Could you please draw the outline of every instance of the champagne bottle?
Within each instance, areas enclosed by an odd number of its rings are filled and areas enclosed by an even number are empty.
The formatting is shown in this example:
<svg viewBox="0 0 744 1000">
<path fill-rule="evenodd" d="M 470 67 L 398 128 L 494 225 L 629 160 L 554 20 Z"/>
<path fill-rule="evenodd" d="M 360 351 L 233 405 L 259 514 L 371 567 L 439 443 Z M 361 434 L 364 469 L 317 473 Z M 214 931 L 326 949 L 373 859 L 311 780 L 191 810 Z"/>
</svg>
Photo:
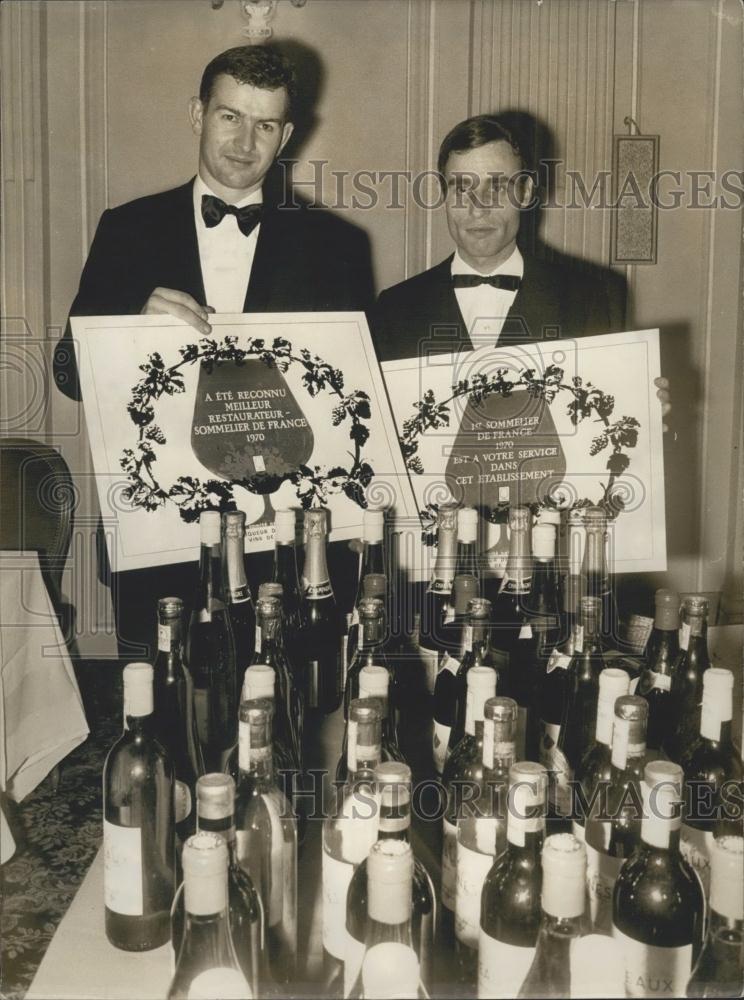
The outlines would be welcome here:
<svg viewBox="0 0 744 1000">
<path fill-rule="evenodd" d="M 542 918 L 534 958 L 518 994 L 519 998 L 553 998 L 557 1000 L 572 996 L 571 987 L 571 953 L 574 944 L 584 933 L 586 858 L 585 845 L 568 833 L 560 833 L 547 838 L 543 846 L 542 857 L 543 874 L 541 896 Z"/>
<path fill-rule="evenodd" d="M 239 699 L 244 671 L 250 663 L 255 644 L 256 615 L 245 571 L 245 534 L 246 516 L 243 511 L 230 511 L 222 514 L 222 551 L 224 562 L 223 576 L 227 583 L 227 593 L 230 619 L 235 643 L 237 698 Z"/>
<path fill-rule="evenodd" d="M 324 980 L 331 993 L 341 990 L 348 939 L 346 928 L 346 902 L 348 888 L 356 866 L 364 859 L 377 839 L 378 811 L 374 798 L 375 790 L 374 770 L 380 762 L 381 723 L 379 702 L 372 699 L 356 699 L 350 704 L 348 727 L 347 754 L 347 780 L 339 793 L 335 813 L 325 819 L 323 831 L 322 880 L 322 931 Z"/>
<path fill-rule="evenodd" d="M 204 511 L 200 518 L 201 544 L 198 587 L 190 622 L 187 651 L 187 663 L 193 682 L 195 717 L 205 765 L 209 771 L 221 770 L 226 756 L 236 743 L 238 694 L 234 637 L 224 591 L 223 567 L 221 558 L 220 515 L 215 511 Z"/>
<path fill-rule="evenodd" d="M 465 678 L 458 682 L 458 675 L 461 669 L 467 642 L 471 639 L 469 610 L 471 599 L 477 594 L 477 582 L 475 576 L 459 575 L 454 578 L 454 603 L 452 620 L 443 626 L 444 649 L 434 687 L 433 698 L 433 716 L 432 757 L 437 773 L 442 773 L 449 748 L 451 732 L 456 720 L 458 690 L 465 687 Z"/>
<path fill-rule="evenodd" d="M 475 507 L 460 507 L 457 513 L 457 550 L 455 575 L 471 575 L 475 577 L 479 585 L 481 577 L 477 541 L 479 516 Z"/>
<path fill-rule="evenodd" d="M 165 944 L 169 936 L 169 914 L 175 887 L 174 771 L 172 761 L 153 735 L 153 667 L 144 663 L 132 663 L 123 668 L 125 731 L 108 753 L 103 769 L 103 807 L 105 930 L 109 942 L 118 948 L 130 951 L 150 950 Z"/>
<path fill-rule="evenodd" d="M 507 818 L 507 847 L 496 860 L 485 880 L 481 900 L 478 966 L 478 997 L 506 999 L 516 996 L 533 961 L 541 919 L 541 905 L 542 875 L 541 854 L 544 837 L 547 788 L 547 774 L 541 765 L 530 762 L 518 762 L 511 766 Z"/>
<path fill-rule="evenodd" d="M 219 835 L 201 832 L 188 839 L 183 849 L 185 926 L 172 981 L 167 994 L 169 1000 L 192 1000 L 218 996 L 250 1000 L 254 995 L 239 962 L 231 933 L 228 900 L 228 850 L 224 839 Z"/>
<path fill-rule="evenodd" d="M 154 668 L 154 735 L 167 752 L 173 762 L 175 775 L 175 812 L 176 832 L 180 846 L 195 831 L 194 804 L 197 778 L 205 771 L 195 722 L 190 681 L 184 666 L 182 656 L 183 634 L 183 604 L 179 597 L 161 598 L 158 603 L 158 651 Z"/>
<path fill-rule="evenodd" d="M 405 766 L 404 756 L 399 746 L 396 729 L 390 716 L 389 699 L 389 673 L 384 667 L 373 665 L 362 667 L 359 676 L 359 686 L 358 695 L 360 699 L 375 699 L 378 703 L 381 716 L 381 761 L 386 762 L 396 762 Z M 342 750 L 336 769 L 336 784 L 345 784 L 348 774 L 348 747 L 349 729 L 348 721 L 345 729 Z"/>
<path fill-rule="evenodd" d="M 327 517 L 325 509 L 305 511 L 305 538 L 306 550 L 303 574 L 303 618 L 306 623 L 304 639 L 308 662 L 305 695 L 305 704 L 308 709 L 316 709 L 328 715 L 339 707 L 343 692 L 342 638 L 345 633 L 344 624 L 335 600 L 326 563 Z"/>
<path fill-rule="evenodd" d="M 455 912 L 455 943 L 460 981 L 466 986 L 475 982 L 477 974 L 481 898 L 484 881 L 496 858 L 506 848 L 507 803 L 509 772 L 515 758 L 515 742 L 518 707 L 512 699 L 501 696 L 487 699 L 484 707 L 483 776 L 477 795 L 457 821 L 457 846 Z"/>
<path fill-rule="evenodd" d="M 532 729 L 533 691 L 533 672 L 530 660 L 531 640 L 531 630 L 525 619 L 525 604 L 531 588 L 532 564 L 530 553 L 530 533 L 531 517 L 529 508 L 517 505 L 509 510 L 510 548 L 506 571 L 493 608 L 492 644 L 497 649 L 509 654 L 509 689 L 506 693 L 516 700 L 520 709 L 517 742 L 517 757 L 521 758 L 535 749 L 527 746 L 527 732 Z"/>
<path fill-rule="evenodd" d="M 271 742 L 272 707 L 268 699 L 242 701 L 240 709 L 239 738 L 239 776 L 236 793 L 236 845 L 239 864 L 248 872 L 261 898 L 264 915 L 265 938 L 271 978 L 277 983 L 291 983 L 295 976 L 297 953 L 297 822 L 289 803 L 277 786 L 274 779 Z"/>
<path fill-rule="evenodd" d="M 563 821 L 571 815 L 573 806 L 572 783 L 583 755 L 589 747 L 595 735 L 600 673 L 604 667 L 600 643 L 599 617 L 601 606 L 598 598 L 586 597 L 581 600 L 581 624 L 574 629 L 573 643 L 574 649 L 567 673 L 567 689 L 560 726 L 555 742 L 545 748 L 541 761 L 551 775 L 551 804 L 557 816 Z"/>
<path fill-rule="evenodd" d="M 611 777 L 611 753 L 615 700 L 629 692 L 630 677 L 623 669 L 608 667 L 601 671 L 599 678 L 599 691 L 594 743 L 588 749 L 582 758 L 574 776 L 581 790 L 583 802 L 575 802 L 572 831 L 579 840 L 584 840 L 586 816 L 592 811 L 592 805 L 599 788 L 606 787 Z"/>
<path fill-rule="evenodd" d="M 470 786 L 482 783 L 483 777 L 484 707 L 489 698 L 494 697 L 496 692 L 496 671 L 487 667 L 472 667 L 467 676 L 467 715 L 465 735 L 452 752 L 446 763 L 443 775 L 443 782 L 447 798 L 443 825 L 442 870 L 441 898 L 442 906 L 442 919 L 446 930 L 453 931 L 457 876 L 457 825 L 465 804 L 471 797 Z"/>
<path fill-rule="evenodd" d="M 629 997 L 684 996 L 694 959 L 702 943 L 704 900 L 702 887 L 694 871 L 681 855 L 679 847 L 681 816 L 682 770 L 677 764 L 655 759 L 645 765 L 643 786 L 643 814 L 640 846 L 624 864 L 617 879 L 613 895 L 613 935 L 622 945 L 626 974 L 626 992 Z"/>
<path fill-rule="evenodd" d="M 703 689 L 703 675 L 710 665 L 707 642 L 708 601 L 701 596 L 693 595 L 683 601 L 678 654 L 672 670 L 670 702 L 671 723 L 668 727 L 664 749 L 670 759 L 680 764 L 685 752 L 696 739 L 699 731 Z"/>
<path fill-rule="evenodd" d="M 582 570 L 583 581 L 587 596 L 598 598 L 601 604 L 601 641 L 604 646 L 616 648 L 619 641 L 619 619 L 612 579 L 608 570 L 606 550 L 607 542 L 607 515 L 601 507 L 591 506 L 584 509 L 584 526 L 586 534 Z"/>
<path fill-rule="evenodd" d="M 649 705 L 640 696 L 622 695 L 615 702 L 610 776 L 605 793 L 605 802 L 588 816 L 586 824 L 587 870 L 587 883 L 592 923 L 595 931 L 610 935 L 612 930 L 612 898 L 615 884 L 624 860 L 631 856 L 639 844 L 642 813 L 641 785 L 646 757 L 646 729 Z"/>
<path fill-rule="evenodd" d="M 660 752 L 666 740 L 671 714 L 671 695 L 672 671 L 678 651 L 679 605 L 679 594 L 668 590 L 657 590 L 655 597 L 656 612 L 653 629 L 646 648 L 645 665 L 637 686 L 637 694 L 642 695 L 649 702 L 648 747 Z"/>
<path fill-rule="evenodd" d="M 687 998 L 726 998 L 741 997 L 744 990 L 744 917 L 744 839 L 739 836 L 722 836 L 711 847 L 710 916 L 706 940 L 687 987 Z"/>
<path fill-rule="evenodd" d="M 302 691 L 306 670 L 306 659 L 302 632 L 304 623 L 303 618 L 303 605 L 298 572 L 295 540 L 296 530 L 296 513 L 294 509 L 276 510 L 275 519 L 275 542 L 272 572 L 272 582 L 282 586 L 283 630 L 289 663 L 294 675 L 295 687 Z"/>
<path fill-rule="evenodd" d="M 434 568 L 428 589 L 424 596 L 420 619 L 418 651 L 425 669 L 426 685 L 429 695 L 433 693 L 441 659 L 445 651 L 442 631 L 446 609 L 451 596 L 455 573 L 457 536 L 457 503 L 445 503 L 440 506 L 437 515 L 437 554 Z"/>
<path fill-rule="evenodd" d="M 741 810 L 743 773 L 740 754 L 732 739 L 733 691 L 734 677 L 730 669 L 710 667 L 703 674 L 703 698 L 699 736 L 683 757 L 686 801 L 681 838 L 682 855 L 695 868 L 701 879 L 707 896 L 710 882 L 710 859 L 713 837 L 725 834 L 741 835 L 743 831 Z M 730 793 L 738 791 L 739 805 L 729 801 Z"/>
<path fill-rule="evenodd" d="M 228 852 L 228 905 L 231 934 L 237 958 L 254 997 L 258 998 L 263 958 L 263 911 L 260 898 L 249 875 L 238 863 L 236 854 L 234 809 L 235 801 L 235 783 L 229 775 L 213 773 L 199 777 L 196 790 L 198 831 L 219 835 L 225 842 Z M 185 925 L 184 887 L 182 883 L 177 892 L 171 910 L 171 940 L 175 959 L 179 953 Z"/>
<path fill-rule="evenodd" d="M 407 998 L 428 995 L 420 981 L 414 993 L 411 971 L 420 965 L 415 950 L 412 932 L 413 895 L 411 885 L 414 872 L 414 861 L 410 843 L 396 839 L 385 839 L 375 843 L 369 853 L 367 864 L 367 925 L 360 972 L 346 996 L 353 998 L 376 998 L 381 996 Z"/>
<path fill-rule="evenodd" d="M 410 829 L 411 771 L 407 765 L 397 762 L 386 762 L 375 767 L 375 779 L 379 804 L 379 822 L 378 841 L 396 840 L 408 843 Z M 414 856 L 414 866 L 411 884 L 411 939 L 419 964 L 421 981 L 428 987 L 431 983 L 436 915 L 436 901 L 433 883 L 423 863 Z M 348 937 L 344 967 L 344 997 L 351 992 L 359 974 L 364 956 L 369 886 L 368 859 L 364 858 L 354 871 L 347 894 L 346 915 L 346 926 Z"/>
</svg>

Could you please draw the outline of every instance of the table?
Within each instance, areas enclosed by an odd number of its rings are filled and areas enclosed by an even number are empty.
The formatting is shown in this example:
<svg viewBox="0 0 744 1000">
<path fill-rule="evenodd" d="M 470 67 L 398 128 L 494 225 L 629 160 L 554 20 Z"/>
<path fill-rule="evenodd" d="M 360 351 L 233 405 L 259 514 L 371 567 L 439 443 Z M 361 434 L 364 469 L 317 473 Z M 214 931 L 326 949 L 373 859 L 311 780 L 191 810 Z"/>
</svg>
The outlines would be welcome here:
<svg viewBox="0 0 744 1000">
<path fill-rule="evenodd" d="M 20 801 L 34 789 L 58 763 L 87 737 L 89 730 L 78 686 L 65 642 L 42 575 L 37 552 L 0 551 L 0 790 L 16 801 Z M 0 861 L 6 861 L 13 853 L 12 838 L 2 816 L 0 834 Z"/>
</svg>

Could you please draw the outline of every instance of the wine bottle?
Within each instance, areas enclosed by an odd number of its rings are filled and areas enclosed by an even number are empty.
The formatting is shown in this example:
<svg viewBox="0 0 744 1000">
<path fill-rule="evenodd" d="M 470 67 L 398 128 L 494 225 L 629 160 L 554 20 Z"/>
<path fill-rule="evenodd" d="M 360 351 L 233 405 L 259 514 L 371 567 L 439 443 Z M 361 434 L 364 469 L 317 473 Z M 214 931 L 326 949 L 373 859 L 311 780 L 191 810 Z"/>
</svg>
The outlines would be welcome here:
<svg viewBox="0 0 744 1000">
<path fill-rule="evenodd" d="M 198 587 L 191 616 L 186 658 L 193 685 L 194 709 L 205 766 L 210 771 L 222 770 L 224 759 L 236 742 L 238 694 L 235 647 L 232 626 L 224 591 L 223 567 L 221 558 L 220 515 L 215 511 L 204 511 L 200 518 L 201 544 Z"/>
<path fill-rule="evenodd" d="M 228 852 L 228 903 L 230 927 L 236 954 L 242 971 L 250 986 L 252 995 L 258 998 L 263 958 L 263 910 L 259 896 L 248 873 L 238 863 L 236 854 L 234 809 L 235 801 L 235 783 L 229 775 L 213 773 L 199 777 L 196 790 L 196 808 L 198 831 L 220 835 L 225 842 Z M 176 894 L 171 911 L 171 940 L 175 960 L 180 949 L 185 923 L 184 888 L 182 883 Z"/>
<path fill-rule="evenodd" d="M 254 995 L 238 959 L 231 932 L 228 901 L 228 850 L 224 839 L 216 834 L 200 832 L 188 839 L 183 849 L 185 925 L 172 980 L 167 995 L 169 1000 L 190 1000 L 216 996 L 250 1000 Z"/>
<path fill-rule="evenodd" d="M 481 578 L 478 548 L 477 544 L 479 516 L 475 507 L 460 507 L 457 513 L 457 550 L 455 575 L 473 575 L 480 585 Z"/>
<path fill-rule="evenodd" d="M 425 668 L 426 685 L 429 695 L 433 693 L 441 659 L 444 653 L 442 629 L 444 623 L 445 611 L 450 599 L 455 575 L 457 535 L 457 503 L 440 504 L 437 514 L 437 555 L 429 587 L 424 596 L 420 619 L 418 649 L 420 658 Z"/>
<path fill-rule="evenodd" d="M 205 771 L 194 716 L 190 680 L 185 669 L 182 656 L 183 636 L 183 603 L 179 597 L 160 598 L 158 605 L 158 651 L 154 668 L 154 709 L 153 724 L 155 737 L 166 750 L 174 765 L 175 781 L 175 818 L 177 838 L 180 846 L 195 830 L 194 804 L 197 778 Z"/>
<path fill-rule="evenodd" d="M 248 872 L 261 898 L 264 915 L 265 940 L 269 961 L 269 973 L 276 984 L 292 982 L 295 975 L 297 955 L 297 822 L 289 803 L 275 783 L 271 745 L 272 706 L 267 699 L 241 702 L 239 730 L 239 775 L 236 793 L 236 845 L 238 862 Z"/>
<path fill-rule="evenodd" d="M 305 538 L 306 550 L 303 574 L 303 617 L 306 627 L 303 639 L 308 660 L 305 693 L 305 704 L 308 709 L 316 709 L 328 715 L 339 707 L 343 693 L 343 681 L 342 638 L 345 633 L 344 622 L 335 601 L 326 563 L 327 513 L 325 509 L 305 511 Z"/>
<path fill-rule="evenodd" d="M 584 913 L 585 904 L 586 853 L 584 844 L 569 833 L 560 833 L 546 838 L 542 852 L 543 875 L 541 893 L 542 918 L 534 958 L 518 994 L 519 998 L 554 998 L 562 1000 L 573 995 L 571 988 L 571 952 L 574 944 L 582 935 L 586 928 Z"/>
<path fill-rule="evenodd" d="M 386 762 L 375 767 L 375 779 L 379 804 L 379 822 L 378 841 L 396 840 L 408 843 L 410 827 L 411 771 L 407 765 L 397 762 Z M 411 884 L 411 935 L 413 947 L 419 963 L 420 978 L 428 989 L 431 983 L 436 915 L 436 899 L 431 877 L 422 862 L 414 856 L 414 866 Z M 348 936 L 344 969 L 344 997 L 351 992 L 359 974 L 364 955 L 367 920 L 368 894 L 368 859 L 364 858 L 356 868 L 349 884 L 346 907 L 346 927 Z"/>
<path fill-rule="evenodd" d="M 381 575 L 387 578 L 387 568 L 384 541 L 384 510 L 379 508 L 365 508 L 362 516 L 363 544 L 359 567 L 358 584 L 355 605 L 355 609 L 363 596 L 363 586 L 364 580 L 369 574 Z"/>
<path fill-rule="evenodd" d="M 507 813 L 507 847 L 496 860 L 484 882 L 481 900 L 478 965 L 478 997 L 506 999 L 516 996 L 533 961 L 541 919 L 541 905 L 542 875 L 541 854 L 544 837 L 547 788 L 547 774 L 541 765 L 531 762 L 518 762 L 511 766 Z"/>
<path fill-rule="evenodd" d="M 694 959 L 701 945 L 703 928 L 704 896 L 699 879 L 680 853 L 679 844 L 681 819 L 682 771 L 677 764 L 655 759 L 645 765 L 643 786 L 643 814 L 640 846 L 624 864 L 617 878 L 613 895 L 613 935 L 622 945 L 626 974 L 626 992 L 629 997 L 684 996 Z"/>
<path fill-rule="evenodd" d="M 710 915 L 706 940 L 687 987 L 687 998 L 728 998 L 741 997 L 744 990 L 744 917 L 744 839 L 739 836 L 722 836 L 711 846 Z"/>
<path fill-rule="evenodd" d="M 389 606 L 387 578 L 384 574 L 372 573 L 365 576 L 360 584 L 360 595 L 354 607 L 348 633 L 346 656 L 346 663 L 349 667 L 353 662 L 357 653 L 360 639 L 361 627 L 361 608 L 364 601 L 372 599 L 376 599 L 383 603 L 383 614 L 384 620 L 383 635 L 379 642 L 378 647 L 381 651 L 388 640 L 389 622 L 387 611 Z M 348 706 L 344 706 L 346 711 Z"/>
<path fill-rule="evenodd" d="M 537 660 L 544 664 L 552 651 L 561 641 L 559 599 L 559 591 L 556 561 L 556 530 L 554 525 L 547 523 L 538 523 L 532 530 L 532 548 L 533 566 L 530 591 L 525 602 L 525 607 L 529 615 L 529 623 L 535 641 Z"/>
<path fill-rule="evenodd" d="M 605 792 L 605 801 L 588 816 L 586 824 L 587 870 L 587 884 L 593 929 L 599 933 L 612 934 L 612 898 L 615 884 L 624 860 L 631 856 L 639 844 L 642 813 L 641 785 L 646 757 L 646 730 L 648 715 L 648 704 L 640 696 L 622 695 L 615 701 L 610 775 Z"/>
<path fill-rule="evenodd" d="M 599 678 L 599 690 L 594 743 L 588 748 L 575 772 L 574 779 L 581 791 L 583 802 L 574 802 L 572 833 L 582 841 L 585 836 L 585 824 L 587 815 L 592 811 L 592 805 L 600 787 L 606 787 L 611 777 L 611 752 L 615 705 L 616 699 L 628 693 L 631 679 L 625 670 L 609 667 L 601 671 Z"/>
<path fill-rule="evenodd" d="M 602 645 L 607 648 L 616 648 L 620 639 L 618 610 L 611 576 L 608 570 L 606 549 L 607 545 L 607 514 L 600 506 L 589 506 L 584 509 L 584 527 L 586 532 L 582 575 L 587 596 L 598 598 L 601 604 L 600 624 Z"/>
<path fill-rule="evenodd" d="M 669 758 L 680 764 L 685 752 L 697 738 L 699 731 L 703 689 L 703 675 L 710 665 L 707 643 L 708 601 L 697 594 L 684 599 L 682 607 L 682 619 L 679 637 L 679 652 L 673 666 L 669 704 L 672 722 L 668 727 L 664 749 Z"/>
<path fill-rule="evenodd" d="M 229 511 L 222 514 L 222 553 L 224 561 L 223 577 L 226 581 L 229 613 L 235 644 L 237 697 L 239 700 L 244 671 L 250 663 L 255 646 L 256 615 L 245 571 L 245 536 L 246 516 L 243 511 Z"/>
<path fill-rule="evenodd" d="M 289 663 L 294 673 L 295 686 L 302 691 L 306 670 L 306 661 L 303 631 L 303 605 L 298 572 L 295 540 L 296 532 L 296 513 L 294 509 L 276 510 L 275 519 L 275 542 L 272 572 L 272 582 L 282 586 L 283 632 Z"/>
<path fill-rule="evenodd" d="M 743 831 L 741 809 L 728 801 L 729 790 L 738 789 L 739 803 L 741 803 L 743 774 L 740 754 L 732 739 L 733 691 L 734 677 L 730 669 L 709 667 L 703 675 L 703 697 L 699 736 L 682 758 L 685 780 L 686 808 L 684 812 L 681 839 L 682 854 L 695 869 L 700 877 L 707 895 L 710 883 L 710 857 L 713 838 L 725 834 L 741 835 Z"/>
<path fill-rule="evenodd" d="M 371 665 L 362 668 L 359 674 L 358 698 L 363 699 L 373 699 L 377 701 L 381 717 L 380 759 L 384 762 L 391 762 L 405 763 L 405 758 L 399 746 L 396 729 L 390 717 L 389 700 L 389 673 L 383 666 Z M 345 729 L 341 752 L 336 769 L 336 783 L 343 786 L 348 776 L 348 750 L 349 728 L 348 720 Z"/>
<path fill-rule="evenodd" d="M 437 773 L 442 773 L 449 748 L 451 732 L 456 720 L 458 690 L 465 687 L 465 677 L 459 683 L 457 677 L 461 668 L 467 641 L 472 645 L 472 634 L 469 630 L 470 622 L 469 610 L 471 599 L 477 595 L 477 580 L 473 575 L 458 575 L 453 582 L 454 602 L 452 619 L 443 626 L 443 654 L 434 686 L 433 705 L 432 757 Z"/>
<path fill-rule="evenodd" d="M 359 606 L 359 639 L 347 671 L 344 695 L 344 718 L 348 720 L 348 707 L 353 699 L 359 697 L 359 676 L 362 669 L 369 665 L 383 666 L 390 672 L 391 681 L 393 677 L 384 649 L 386 634 L 386 625 L 384 603 L 379 597 L 363 597 Z M 397 707 L 393 701 L 393 713 Z"/>
<path fill-rule="evenodd" d="M 481 784 L 483 777 L 484 707 L 488 699 L 494 697 L 496 692 L 496 671 L 487 667 L 472 667 L 467 676 L 467 717 L 464 737 L 453 750 L 446 763 L 443 775 L 443 783 L 447 798 L 443 822 L 442 875 L 441 891 L 442 919 L 446 930 L 453 931 L 457 876 L 457 823 L 470 796 L 470 786 Z"/>
<path fill-rule="evenodd" d="M 509 772 L 515 757 L 515 743 L 518 707 L 512 698 L 494 697 L 487 700 L 484 707 L 483 776 L 477 795 L 457 821 L 457 842 L 455 916 L 455 944 L 460 982 L 466 986 L 475 982 L 477 974 L 481 898 L 484 881 L 496 858 L 506 848 L 507 803 Z"/>
<path fill-rule="evenodd" d="M 348 939 L 346 928 L 346 902 L 348 888 L 356 866 L 366 857 L 377 838 L 378 812 L 375 800 L 374 770 L 380 762 L 381 723 L 379 702 L 372 699 L 355 699 L 350 705 L 348 725 L 347 754 L 347 781 L 339 791 L 335 813 L 324 820 L 322 867 L 322 931 L 324 980 L 330 995 L 341 991 Z"/>
<path fill-rule="evenodd" d="M 517 758 L 523 758 L 526 752 L 532 753 L 534 748 L 527 746 L 527 731 L 532 729 L 533 687 L 533 675 L 530 653 L 531 630 L 525 620 L 525 603 L 531 588 L 532 565 L 530 553 L 530 533 L 531 517 L 529 508 L 517 505 L 509 510 L 510 548 L 506 571 L 493 607 L 492 643 L 495 648 L 509 654 L 509 675 L 510 687 L 507 693 L 517 701 L 520 710 L 517 740 Z"/>
<path fill-rule="evenodd" d="M 420 982 L 414 991 L 410 971 L 419 965 L 412 934 L 413 893 L 411 885 L 414 872 L 414 861 L 410 843 L 397 839 L 378 840 L 370 850 L 367 862 L 367 921 L 364 948 L 359 973 L 347 996 L 353 998 L 376 998 L 382 996 L 408 998 L 428 995 Z M 396 945 L 395 951 L 390 951 L 388 945 Z M 402 974 L 405 985 L 397 978 Z"/>
<path fill-rule="evenodd" d="M 574 629 L 573 643 L 574 649 L 567 671 L 567 689 L 559 731 L 553 744 L 546 729 L 546 743 L 541 761 L 551 775 L 551 803 L 557 816 L 563 821 L 572 814 L 573 801 L 572 784 L 582 757 L 591 744 L 595 733 L 599 687 L 599 676 L 604 667 L 600 643 L 599 617 L 601 609 L 600 598 L 586 597 L 581 600 L 581 624 Z"/>
<path fill-rule="evenodd" d="M 175 887 L 174 769 L 170 757 L 153 735 L 153 667 L 145 662 L 126 665 L 123 673 L 125 726 L 123 734 L 108 753 L 103 769 L 103 808 L 105 931 L 109 942 L 118 948 L 130 951 L 150 950 L 165 944 L 169 936 L 169 914 Z"/>
<path fill-rule="evenodd" d="M 608 936 L 591 933 L 574 940 L 570 955 L 570 966 L 571 998 L 601 997 L 605 1000 L 625 1000 L 625 973 L 623 952 L 617 941 Z"/>
<path fill-rule="evenodd" d="M 661 751 L 666 740 L 671 716 L 671 695 L 672 671 L 678 651 L 679 607 L 679 596 L 675 591 L 657 590 L 655 597 L 655 615 L 654 626 L 645 651 L 645 665 L 638 682 L 636 693 L 644 697 L 649 702 L 648 747 L 655 751 Z"/>
</svg>

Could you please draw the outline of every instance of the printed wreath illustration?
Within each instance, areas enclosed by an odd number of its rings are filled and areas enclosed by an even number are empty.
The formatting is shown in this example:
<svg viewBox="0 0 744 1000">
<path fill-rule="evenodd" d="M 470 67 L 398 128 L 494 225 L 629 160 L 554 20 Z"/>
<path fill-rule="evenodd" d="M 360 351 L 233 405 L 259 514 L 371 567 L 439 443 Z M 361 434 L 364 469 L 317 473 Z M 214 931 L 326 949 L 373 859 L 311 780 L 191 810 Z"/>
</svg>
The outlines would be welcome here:
<svg viewBox="0 0 744 1000">
<path fill-rule="evenodd" d="M 168 368 L 159 352 L 153 352 L 139 368 L 145 374 L 132 389 L 127 409 L 131 420 L 138 428 L 138 439 L 134 447 L 124 449 L 119 464 L 129 480 L 123 495 L 133 505 L 152 512 L 173 501 L 185 522 L 195 522 L 203 510 L 235 510 L 234 487 L 238 486 L 259 495 L 275 492 L 284 481 L 292 482 L 303 509 L 325 506 L 329 495 L 343 493 L 362 508 L 367 506 L 365 491 L 375 472 L 363 458 L 362 449 L 369 437 L 369 429 L 365 422 L 371 418 L 370 398 L 366 392 L 357 389 L 344 395 L 344 374 L 305 348 L 294 354 L 291 343 L 282 338 L 275 338 L 269 347 L 262 338 L 251 338 L 243 349 L 237 346 L 238 337 L 226 335 L 221 341 L 203 337 L 197 344 L 187 344 L 179 349 L 181 360 Z M 249 359 L 256 359 L 284 374 L 293 363 L 303 367 L 302 383 L 310 396 L 314 397 L 325 390 L 339 399 L 332 412 L 332 425 L 338 427 L 345 419 L 350 421 L 349 437 L 353 443 L 352 463 L 349 469 L 339 466 L 326 470 L 319 466 L 300 465 L 296 469 L 281 476 L 259 471 L 251 476 L 232 480 L 218 479 L 200 480 L 190 476 L 180 476 L 170 488 L 162 487 L 155 476 L 153 467 L 157 460 L 156 446 L 166 444 L 165 434 L 155 421 L 154 403 L 164 396 L 186 392 L 181 368 L 199 362 L 211 373 L 214 366 L 229 362 L 241 366 Z"/>
<path fill-rule="evenodd" d="M 451 387 L 451 395 L 441 402 L 437 402 L 433 391 L 428 389 L 423 398 L 414 404 L 415 414 L 404 421 L 402 434 L 399 439 L 407 469 L 418 476 L 425 471 L 418 453 L 418 440 L 425 431 L 450 426 L 450 402 L 465 396 L 471 404 L 478 405 L 490 395 L 510 396 L 515 389 L 525 389 L 531 397 L 544 400 L 550 405 L 559 393 L 566 392 L 573 397 L 567 407 L 567 413 L 574 426 L 593 415 L 605 428 L 592 439 L 589 454 L 593 456 L 611 446 L 612 450 L 607 460 L 608 482 L 600 484 L 604 492 L 596 504 L 605 510 L 609 518 L 616 518 L 625 505 L 622 496 L 612 490 L 616 481 L 630 465 L 630 458 L 625 452 L 637 445 L 640 423 L 635 417 L 623 416 L 611 422 L 610 418 L 614 412 L 615 398 L 576 375 L 564 384 L 564 370 L 557 365 L 548 365 L 542 378 L 536 377 L 534 369 L 524 368 L 514 382 L 507 380 L 508 368 L 499 368 L 492 377 L 481 374 L 459 381 Z M 432 534 L 438 505 L 429 504 L 420 513 L 424 529 L 424 541 L 428 544 L 436 544 Z M 564 509 L 589 506 L 593 501 L 581 498 L 567 506 L 548 495 L 542 503 L 532 505 L 536 511 L 539 507 L 551 507 Z M 493 522 L 506 520 L 508 503 L 499 503 L 483 513 Z"/>
</svg>

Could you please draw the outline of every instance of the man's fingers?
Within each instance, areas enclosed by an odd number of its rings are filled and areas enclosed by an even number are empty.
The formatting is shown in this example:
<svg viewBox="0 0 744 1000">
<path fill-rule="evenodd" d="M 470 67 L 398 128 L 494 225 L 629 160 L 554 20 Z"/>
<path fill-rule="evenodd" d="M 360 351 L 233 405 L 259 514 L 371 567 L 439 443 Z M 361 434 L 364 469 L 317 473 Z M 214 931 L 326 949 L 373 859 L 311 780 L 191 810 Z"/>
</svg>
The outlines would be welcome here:
<svg viewBox="0 0 744 1000">
<path fill-rule="evenodd" d="M 659 377 L 654 380 L 654 384 L 657 388 L 662 389 L 669 389 L 669 380 L 664 377 Z"/>
<path fill-rule="evenodd" d="M 667 403 L 671 402 L 671 397 L 669 391 L 665 389 L 658 389 L 656 393 L 657 398 L 663 403 Z"/>
<path fill-rule="evenodd" d="M 201 334 L 205 336 L 211 334 L 211 325 L 205 320 L 206 313 L 195 303 L 199 310 L 198 314 L 187 305 L 170 298 L 163 296 L 156 290 L 149 298 L 143 310 L 144 314 L 164 314 L 171 315 L 184 321 L 193 327 Z M 193 301 L 190 296 L 186 296 Z"/>
</svg>

